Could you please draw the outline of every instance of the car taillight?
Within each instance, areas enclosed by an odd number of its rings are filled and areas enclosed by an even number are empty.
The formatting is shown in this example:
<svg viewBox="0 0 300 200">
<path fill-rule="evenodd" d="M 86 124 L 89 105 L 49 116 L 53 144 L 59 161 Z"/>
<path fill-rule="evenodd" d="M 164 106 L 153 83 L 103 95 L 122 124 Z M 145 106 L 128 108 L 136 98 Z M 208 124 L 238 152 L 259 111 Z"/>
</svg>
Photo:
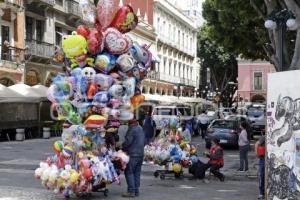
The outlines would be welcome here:
<svg viewBox="0 0 300 200">
<path fill-rule="evenodd" d="M 214 129 L 212 128 L 208 128 L 207 131 L 209 133 L 213 133 L 214 131 Z"/>
</svg>

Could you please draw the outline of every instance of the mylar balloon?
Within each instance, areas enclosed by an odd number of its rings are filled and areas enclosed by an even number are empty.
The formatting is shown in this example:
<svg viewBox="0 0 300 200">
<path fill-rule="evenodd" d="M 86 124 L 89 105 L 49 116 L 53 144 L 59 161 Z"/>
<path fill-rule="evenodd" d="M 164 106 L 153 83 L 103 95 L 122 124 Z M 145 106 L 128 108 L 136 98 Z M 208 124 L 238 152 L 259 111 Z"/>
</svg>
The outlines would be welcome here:
<svg viewBox="0 0 300 200">
<path fill-rule="evenodd" d="M 112 77 L 107 75 L 101 74 L 96 74 L 94 78 L 94 81 L 93 81 L 96 86 L 97 86 L 97 90 L 100 91 L 108 90 L 113 83 L 114 81 Z"/>
<path fill-rule="evenodd" d="M 90 33 L 90 32 L 89 28 L 83 25 L 79 25 L 76 30 L 77 34 L 78 34 L 82 36 L 86 39 L 87 39 Z"/>
<path fill-rule="evenodd" d="M 133 107 L 135 108 L 145 101 L 145 96 L 143 95 L 136 95 L 132 97 L 131 98 L 131 102 Z"/>
<path fill-rule="evenodd" d="M 125 33 L 126 33 L 132 30 L 137 26 L 138 22 L 138 18 L 134 12 L 132 7 L 129 5 L 125 5 L 121 7 L 116 14 L 111 24 L 111 27 L 113 27 L 119 30 L 120 32 Z"/>
<path fill-rule="evenodd" d="M 109 94 L 113 97 L 119 99 L 117 98 L 122 98 L 124 95 L 125 89 L 122 85 L 114 84 L 116 85 L 112 85 L 109 90 Z"/>
<path fill-rule="evenodd" d="M 93 103 L 103 105 L 105 106 L 110 100 L 110 96 L 108 92 L 106 91 L 103 91 L 96 93 L 93 99 Z"/>
<path fill-rule="evenodd" d="M 126 53 L 121 55 L 120 55 L 116 61 L 116 62 L 121 70 L 123 72 L 127 72 L 133 68 L 135 64 L 135 60 L 133 56 L 132 57 L 131 53 Z"/>
<path fill-rule="evenodd" d="M 124 81 L 123 82 L 123 86 L 125 89 L 125 94 L 127 97 L 131 97 L 134 96 L 135 92 L 136 81 L 135 78 L 129 78 Z"/>
<path fill-rule="evenodd" d="M 94 55 L 102 51 L 104 47 L 103 38 L 102 32 L 99 32 L 97 29 L 93 28 L 94 29 L 90 29 L 90 32 L 87 39 L 88 45 L 88 51 L 93 55 Z"/>
<path fill-rule="evenodd" d="M 90 67 L 87 67 L 83 69 L 81 73 L 82 76 L 84 77 L 89 81 L 93 81 L 96 74 L 95 70 L 94 69 Z"/>
<path fill-rule="evenodd" d="M 120 1 L 112 0 L 99 0 L 97 6 L 97 15 L 98 19 L 101 24 L 101 25 L 104 30 L 109 27 L 118 9 L 118 2 Z"/>
<path fill-rule="evenodd" d="M 96 58 L 95 64 L 95 68 L 101 71 L 101 72 L 106 74 L 110 72 L 115 66 L 116 61 L 116 57 L 112 55 L 107 53 L 105 53 L 98 55 Z"/>
<path fill-rule="evenodd" d="M 146 74 L 146 70 L 143 68 L 137 66 L 135 67 L 134 67 L 126 73 L 128 77 L 132 77 L 136 78 L 137 82 L 138 81 L 142 80 L 145 76 Z"/>
<path fill-rule="evenodd" d="M 110 53 L 119 55 L 124 53 L 127 52 L 132 45 L 132 41 L 128 36 L 124 35 L 114 28 L 109 28 L 105 31 L 104 36 L 104 42 L 105 46 Z"/>
<path fill-rule="evenodd" d="M 104 117 L 100 115 L 91 115 L 84 123 L 85 127 L 88 128 L 98 128 L 102 126 L 106 126 L 105 125 L 107 121 L 107 118 Z"/>
<path fill-rule="evenodd" d="M 84 23 L 89 25 L 92 26 L 95 24 L 96 14 L 96 8 L 93 0 L 80 0 L 79 3 L 79 7 L 81 11 L 82 15 L 82 20 L 83 18 Z"/>
<path fill-rule="evenodd" d="M 142 63 L 146 68 L 150 67 L 152 60 L 152 55 L 150 51 L 149 50 L 149 46 L 143 45 L 144 46 L 140 46 L 137 42 L 134 42 L 132 48 L 130 50 L 133 56 L 138 63 Z"/>
</svg>

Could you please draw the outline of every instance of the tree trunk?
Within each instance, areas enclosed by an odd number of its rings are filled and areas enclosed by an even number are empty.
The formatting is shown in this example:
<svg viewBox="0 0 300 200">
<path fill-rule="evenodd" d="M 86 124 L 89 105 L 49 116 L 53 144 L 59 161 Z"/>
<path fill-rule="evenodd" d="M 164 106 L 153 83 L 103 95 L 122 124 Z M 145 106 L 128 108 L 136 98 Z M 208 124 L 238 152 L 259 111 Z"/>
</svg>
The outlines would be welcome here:
<svg viewBox="0 0 300 200">
<path fill-rule="evenodd" d="M 300 15 L 300 8 L 299 3 L 295 2 L 298 0 L 285 0 L 285 2 L 289 10 L 291 10 L 296 16 L 296 22 L 298 27 L 297 32 L 295 43 L 295 46 L 293 56 L 289 69 L 290 70 L 300 69 Z"/>
</svg>

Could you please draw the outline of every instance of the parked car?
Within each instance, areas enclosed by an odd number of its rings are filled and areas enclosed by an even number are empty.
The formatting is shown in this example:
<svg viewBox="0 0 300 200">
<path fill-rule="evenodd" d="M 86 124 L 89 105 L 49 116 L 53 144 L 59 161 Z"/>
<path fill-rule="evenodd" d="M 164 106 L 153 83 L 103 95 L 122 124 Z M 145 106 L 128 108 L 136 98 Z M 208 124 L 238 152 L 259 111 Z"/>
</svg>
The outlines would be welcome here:
<svg viewBox="0 0 300 200">
<path fill-rule="evenodd" d="M 219 119 L 215 120 L 210 124 L 208 128 L 207 135 L 205 138 L 206 145 L 206 149 L 211 147 L 211 142 L 213 138 L 217 138 L 220 140 L 220 144 L 225 146 L 238 147 L 238 139 L 239 125 L 237 121 L 235 120 L 230 120 Z"/>
<path fill-rule="evenodd" d="M 218 113 L 215 111 L 207 111 L 207 115 L 209 119 L 209 122 L 214 121 L 212 120 L 218 119 L 218 115 L 217 117 Z"/>
<path fill-rule="evenodd" d="M 265 110 L 263 108 L 257 107 L 250 107 L 247 112 L 247 116 L 251 122 L 252 124 L 253 135 L 261 135 L 265 130 L 266 119 Z"/>
<path fill-rule="evenodd" d="M 253 136 L 252 121 L 245 115 L 229 115 L 225 117 L 225 119 L 230 120 L 234 120 L 238 122 L 239 127 L 241 126 L 239 125 L 243 122 L 246 122 L 248 125 L 247 132 L 249 135 L 251 140 L 252 138 L 253 140 Z M 239 130 L 240 132 L 240 127 Z"/>
<path fill-rule="evenodd" d="M 224 108 L 220 108 L 220 112 L 222 112 L 224 117 L 225 117 L 232 114 L 232 109 L 231 108 L 227 108 L 223 107 Z"/>
<path fill-rule="evenodd" d="M 158 106 L 154 107 L 153 112 L 153 119 L 155 122 L 157 131 L 160 131 L 165 125 L 169 120 L 169 119 L 173 117 L 180 116 L 180 120 L 185 122 L 188 123 L 193 124 L 193 117 L 191 114 L 191 107 L 184 105 L 166 105 L 164 106 Z"/>
</svg>

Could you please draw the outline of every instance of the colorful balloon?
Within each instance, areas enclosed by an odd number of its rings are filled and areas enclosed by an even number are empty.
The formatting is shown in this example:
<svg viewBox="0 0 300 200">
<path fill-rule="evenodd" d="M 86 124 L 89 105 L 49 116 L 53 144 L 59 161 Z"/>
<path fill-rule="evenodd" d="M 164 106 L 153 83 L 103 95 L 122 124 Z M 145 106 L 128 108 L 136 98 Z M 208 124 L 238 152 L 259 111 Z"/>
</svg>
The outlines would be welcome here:
<svg viewBox="0 0 300 200">
<path fill-rule="evenodd" d="M 79 3 L 79 7 L 81 11 L 82 15 L 82 20 L 83 20 L 85 24 L 87 24 L 91 26 L 95 24 L 96 16 L 96 8 L 93 0 L 80 0 Z"/>
<path fill-rule="evenodd" d="M 114 0 L 99 0 L 97 6 L 96 11 L 97 9 L 97 15 L 98 19 L 101 24 L 101 25 L 104 30 L 109 27 L 118 9 L 118 1 Z"/>
<path fill-rule="evenodd" d="M 82 36 L 86 39 L 88 39 L 88 37 L 90 33 L 90 32 L 89 28 L 83 25 L 79 25 L 76 30 L 77 34 L 81 35 Z"/>
<path fill-rule="evenodd" d="M 127 52 L 132 45 L 132 40 L 126 35 L 124 35 L 114 28 L 108 28 L 104 33 L 104 42 L 105 46 L 110 53 L 119 55 L 124 53 Z"/>
<path fill-rule="evenodd" d="M 65 157 L 68 158 L 72 156 L 74 151 L 72 147 L 68 145 L 64 147 L 62 152 Z"/>
<path fill-rule="evenodd" d="M 95 62 L 95 68 L 99 70 L 103 73 L 107 74 L 108 73 L 115 67 L 116 61 L 116 57 L 112 55 L 107 53 L 104 53 L 97 56 Z"/>
<path fill-rule="evenodd" d="M 97 86 L 97 90 L 100 91 L 107 91 L 113 83 L 114 81 L 112 77 L 107 75 L 101 74 L 96 74 L 94 78 L 94 79 L 93 83 Z"/>
<path fill-rule="evenodd" d="M 63 142 L 61 141 L 55 141 L 54 145 L 53 146 L 56 153 L 58 153 L 62 151 L 63 149 Z"/>
<path fill-rule="evenodd" d="M 131 53 L 137 62 L 142 64 L 145 68 L 149 68 L 152 62 L 152 55 L 148 48 L 151 46 L 142 45 L 142 46 L 137 43 L 138 42 L 133 42 L 133 45 L 131 49 L 130 48 Z"/>
<path fill-rule="evenodd" d="M 124 81 L 123 82 L 123 86 L 125 89 L 125 96 L 130 97 L 134 96 L 135 92 L 136 82 L 135 78 L 129 78 Z"/>
<path fill-rule="evenodd" d="M 127 72 L 132 69 L 135 65 L 135 60 L 133 56 L 132 56 L 130 52 L 120 55 L 116 61 L 116 62 L 121 70 L 121 71 L 126 73 Z"/>
<path fill-rule="evenodd" d="M 134 12 L 132 7 L 129 5 L 124 5 L 118 10 L 110 26 L 115 28 L 119 30 L 122 33 L 126 33 L 132 30 L 137 26 L 138 22 L 138 18 Z"/>
<path fill-rule="evenodd" d="M 117 98 L 121 98 L 123 97 L 125 93 L 123 92 L 125 92 L 125 88 L 121 85 L 115 84 L 116 85 L 112 85 L 109 90 L 109 94 L 113 97 L 119 99 Z"/>
<path fill-rule="evenodd" d="M 93 102 L 94 104 L 101 105 L 105 106 L 110 100 L 110 96 L 108 92 L 106 91 L 101 91 L 94 95 Z"/>
<path fill-rule="evenodd" d="M 99 32 L 97 29 L 93 28 L 89 30 L 91 31 L 90 32 L 87 39 L 88 46 L 88 50 L 90 54 L 95 55 L 103 50 L 104 47 L 103 38 L 102 32 Z"/>
<path fill-rule="evenodd" d="M 88 117 L 84 123 L 85 127 L 88 128 L 98 128 L 104 126 L 105 126 L 106 122 L 107 122 L 107 118 L 104 117 L 100 115 L 92 115 Z"/>
</svg>

